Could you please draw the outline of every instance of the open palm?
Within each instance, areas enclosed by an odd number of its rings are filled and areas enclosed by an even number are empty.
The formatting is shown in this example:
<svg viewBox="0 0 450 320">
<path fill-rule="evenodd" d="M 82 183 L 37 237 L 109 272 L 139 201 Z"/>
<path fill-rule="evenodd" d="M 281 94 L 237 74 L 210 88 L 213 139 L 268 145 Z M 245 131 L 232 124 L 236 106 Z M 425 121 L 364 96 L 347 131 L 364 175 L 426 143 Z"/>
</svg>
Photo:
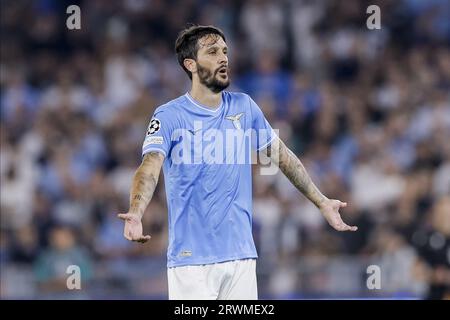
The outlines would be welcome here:
<svg viewBox="0 0 450 320">
<path fill-rule="evenodd" d="M 345 223 L 340 216 L 339 209 L 347 206 L 347 203 L 332 199 L 326 201 L 320 206 L 320 210 L 325 218 L 328 222 L 335 230 L 340 231 L 356 231 L 358 228 L 355 226 L 350 226 Z"/>
</svg>

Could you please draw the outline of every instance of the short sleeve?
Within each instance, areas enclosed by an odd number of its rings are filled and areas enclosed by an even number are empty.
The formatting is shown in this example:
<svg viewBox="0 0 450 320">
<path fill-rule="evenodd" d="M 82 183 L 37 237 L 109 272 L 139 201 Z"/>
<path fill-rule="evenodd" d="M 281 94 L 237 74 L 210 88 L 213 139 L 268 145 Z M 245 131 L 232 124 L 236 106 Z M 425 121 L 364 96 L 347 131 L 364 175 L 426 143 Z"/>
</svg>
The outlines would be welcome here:
<svg viewBox="0 0 450 320">
<path fill-rule="evenodd" d="M 172 145 L 171 139 L 172 133 L 174 129 L 174 117 L 170 115 L 170 112 L 166 110 L 159 110 L 157 109 L 151 119 L 147 128 L 142 148 L 142 156 L 152 151 L 156 151 L 162 153 L 166 158 L 169 153 Z"/>
<path fill-rule="evenodd" d="M 262 150 L 270 144 L 276 136 L 276 134 L 267 120 L 259 107 L 253 99 L 249 97 L 251 111 L 252 117 L 252 127 L 253 131 L 252 144 L 252 148 L 258 151 Z"/>
</svg>

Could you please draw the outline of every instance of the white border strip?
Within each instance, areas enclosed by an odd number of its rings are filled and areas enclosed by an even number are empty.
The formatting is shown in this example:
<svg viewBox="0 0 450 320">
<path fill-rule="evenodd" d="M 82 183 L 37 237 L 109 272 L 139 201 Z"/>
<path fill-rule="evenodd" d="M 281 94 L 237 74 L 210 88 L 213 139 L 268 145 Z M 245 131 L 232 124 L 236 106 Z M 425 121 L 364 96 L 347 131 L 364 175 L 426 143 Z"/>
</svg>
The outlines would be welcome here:
<svg viewBox="0 0 450 320">
<path fill-rule="evenodd" d="M 260 151 L 269 145 L 277 136 L 277 135 L 274 131 L 273 129 L 272 132 L 271 130 L 272 135 L 271 139 L 262 146 L 255 151 L 259 151 L 258 152 Z"/>
<path fill-rule="evenodd" d="M 157 151 L 163 154 L 165 158 L 166 156 L 167 158 L 167 156 L 166 152 L 162 149 L 151 146 L 150 147 L 146 147 L 142 152 L 142 156 L 143 156 L 147 153 L 151 152 L 152 151 Z"/>
</svg>

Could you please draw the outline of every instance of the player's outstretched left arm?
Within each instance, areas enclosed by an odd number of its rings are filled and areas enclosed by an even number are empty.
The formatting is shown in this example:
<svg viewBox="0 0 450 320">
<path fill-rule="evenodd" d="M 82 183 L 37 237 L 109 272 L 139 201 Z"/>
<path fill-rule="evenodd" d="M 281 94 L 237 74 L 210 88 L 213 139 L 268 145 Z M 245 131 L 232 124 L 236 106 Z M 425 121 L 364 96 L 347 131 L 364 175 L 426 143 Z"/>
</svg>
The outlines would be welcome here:
<svg viewBox="0 0 450 320">
<path fill-rule="evenodd" d="M 141 164 L 136 171 L 134 176 L 130 193 L 130 207 L 128 213 L 118 214 L 118 218 L 122 219 L 125 223 L 124 228 L 124 236 L 127 240 L 143 243 L 147 242 L 151 237 L 148 235 L 143 236 L 143 228 L 141 220 L 145 210 L 151 200 L 157 184 L 164 157 L 160 152 L 150 152 L 145 154 Z"/>
<path fill-rule="evenodd" d="M 339 212 L 339 209 L 347 206 L 347 203 L 333 199 L 329 199 L 320 192 L 320 191 L 312 181 L 302 163 L 298 158 L 279 138 L 275 138 L 274 140 L 265 150 L 266 155 L 279 167 L 284 174 L 298 190 L 304 194 L 310 201 L 312 201 L 321 212 L 330 225 L 335 229 L 339 231 L 357 231 L 357 226 L 350 226 L 343 222 Z"/>
</svg>

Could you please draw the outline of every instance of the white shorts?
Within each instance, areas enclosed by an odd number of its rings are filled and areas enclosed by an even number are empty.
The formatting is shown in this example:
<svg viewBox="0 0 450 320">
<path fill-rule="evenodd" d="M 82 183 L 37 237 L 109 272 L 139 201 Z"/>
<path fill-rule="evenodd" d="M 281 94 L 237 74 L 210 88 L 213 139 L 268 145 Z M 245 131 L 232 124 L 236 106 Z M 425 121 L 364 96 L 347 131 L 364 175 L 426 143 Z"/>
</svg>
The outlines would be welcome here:
<svg viewBox="0 0 450 320">
<path fill-rule="evenodd" d="M 194 265 L 168 268 L 168 282 L 169 300 L 257 300 L 256 259 L 243 259 L 219 263 L 203 265 Z"/>
</svg>

